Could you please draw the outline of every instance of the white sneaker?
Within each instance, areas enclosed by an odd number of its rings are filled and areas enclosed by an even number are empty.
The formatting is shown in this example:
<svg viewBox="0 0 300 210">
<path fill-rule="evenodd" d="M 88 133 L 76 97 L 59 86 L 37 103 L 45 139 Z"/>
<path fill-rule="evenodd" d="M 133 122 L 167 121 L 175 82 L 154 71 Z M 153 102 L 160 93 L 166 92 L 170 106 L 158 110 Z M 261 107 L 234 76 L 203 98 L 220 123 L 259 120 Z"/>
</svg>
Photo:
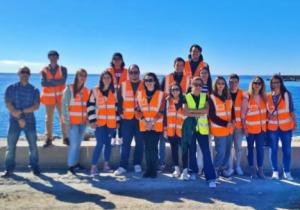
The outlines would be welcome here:
<svg viewBox="0 0 300 210">
<path fill-rule="evenodd" d="M 294 179 L 291 175 L 291 173 L 289 172 L 284 172 L 283 174 L 283 178 L 289 181 L 293 181 Z"/>
<path fill-rule="evenodd" d="M 116 145 L 116 138 L 111 138 L 111 145 Z"/>
<path fill-rule="evenodd" d="M 272 176 L 271 178 L 274 179 L 278 180 L 279 179 L 279 175 L 278 171 L 273 171 Z"/>
<path fill-rule="evenodd" d="M 209 181 L 208 184 L 209 188 L 216 188 L 216 182 L 214 181 Z"/>
<path fill-rule="evenodd" d="M 185 180 L 186 181 L 190 179 L 190 175 L 188 174 L 188 170 L 189 169 L 185 168 L 182 173 L 180 177 L 181 180 Z"/>
<path fill-rule="evenodd" d="M 235 168 L 237 169 L 235 170 L 237 174 L 237 175 L 241 176 L 245 174 L 244 173 L 241 167 L 239 166 Z"/>
<path fill-rule="evenodd" d="M 134 168 L 135 173 L 141 173 L 142 171 L 142 169 L 140 165 L 135 165 Z"/>
<path fill-rule="evenodd" d="M 223 171 L 223 175 L 226 177 L 231 177 L 233 175 L 234 171 L 233 169 L 228 169 Z"/>
<path fill-rule="evenodd" d="M 123 143 L 123 139 L 121 138 L 116 138 L 115 143 L 115 145 L 122 145 Z"/>
<path fill-rule="evenodd" d="M 174 178 L 178 178 L 180 175 L 180 170 L 178 166 L 175 166 L 174 169 L 174 171 L 172 175 Z"/>
<path fill-rule="evenodd" d="M 122 167 L 118 167 L 118 168 L 114 173 L 115 176 L 119 176 L 127 172 L 127 170 Z"/>
</svg>

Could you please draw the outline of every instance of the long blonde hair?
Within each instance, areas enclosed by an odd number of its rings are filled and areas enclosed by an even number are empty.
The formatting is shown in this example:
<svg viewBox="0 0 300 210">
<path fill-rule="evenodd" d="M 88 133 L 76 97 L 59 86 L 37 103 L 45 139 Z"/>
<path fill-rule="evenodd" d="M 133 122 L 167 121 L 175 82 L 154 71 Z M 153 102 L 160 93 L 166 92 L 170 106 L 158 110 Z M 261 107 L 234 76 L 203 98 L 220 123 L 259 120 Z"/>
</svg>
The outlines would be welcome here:
<svg viewBox="0 0 300 210">
<path fill-rule="evenodd" d="M 265 102 L 267 101 L 266 92 L 266 86 L 264 80 L 259 76 L 257 76 L 253 79 L 252 79 L 249 85 L 248 92 L 250 96 L 250 97 L 254 95 L 253 86 L 253 82 L 254 84 L 255 80 L 259 79 L 261 83 L 261 89 L 259 90 L 259 94 L 261 97 Z"/>
</svg>

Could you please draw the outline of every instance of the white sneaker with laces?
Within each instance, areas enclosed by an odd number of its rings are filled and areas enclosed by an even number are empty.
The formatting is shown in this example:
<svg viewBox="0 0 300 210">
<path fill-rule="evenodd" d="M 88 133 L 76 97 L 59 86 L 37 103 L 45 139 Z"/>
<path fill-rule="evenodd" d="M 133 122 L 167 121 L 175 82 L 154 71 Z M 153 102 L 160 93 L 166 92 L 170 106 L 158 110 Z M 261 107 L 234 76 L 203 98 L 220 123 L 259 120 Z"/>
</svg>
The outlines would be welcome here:
<svg viewBox="0 0 300 210">
<path fill-rule="evenodd" d="M 190 179 L 190 175 L 188 174 L 188 170 L 189 169 L 185 168 L 182 173 L 180 177 L 181 180 L 185 180 L 186 181 Z"/>
<path fill-rule="evenodd" d="M 135 173 L 141 173 L 142 171 L 142 169 L 140 165 L 135 165 L 134 168 Z"/>
<path fill-rule="evenodd" d="M 122 175 L 128 171 L 122 167 L 119 167 L 114 173 L 115 176 L 119 176 Z"/>
<path fill-rule="evenodd" d="M 289 181 L 293 181 L 294 179 L 291 175 L 291 173 L 289 172 L 284 172 L 283 174 L 283 178 Z"/>
<path fill-rule="evenodd" d="M 116 138 L 111 138 L 111 144 L 112 146 L 116 145 Z"/>
<path fill-rule="evenodd" d="M 278 180 L 279 179 L 279 175 L 278 171 L 273 171 L 272 175 L 272 179 Z"/>
<path fill-rule="evenodd" d="M 216 182 L 214 181 L 209 181 L 208 184 L 209 188 L 216 188 Z"/>
<path fill-rule="evenodd" d="M 174 178 L 178 178 L 180 175 L 180 170 L 178 166 L 175 166 L 174 169 L 174 171 L 172 175 Z"/>
<path fill-rule="evenodd" d="M 116 138 L 115 142 L 116 140 L 115 144 L 118 145 L 122 145 L 123 141 L 123 139 L 121 138 Z"/>
<path fill-rule="evenodd" d="M 241 176 L 245 174 L 244 173 L 241 167 L 239 165 L 237 168 L 236 166 L 236 171 L 237 175 Z"/>
</svg>

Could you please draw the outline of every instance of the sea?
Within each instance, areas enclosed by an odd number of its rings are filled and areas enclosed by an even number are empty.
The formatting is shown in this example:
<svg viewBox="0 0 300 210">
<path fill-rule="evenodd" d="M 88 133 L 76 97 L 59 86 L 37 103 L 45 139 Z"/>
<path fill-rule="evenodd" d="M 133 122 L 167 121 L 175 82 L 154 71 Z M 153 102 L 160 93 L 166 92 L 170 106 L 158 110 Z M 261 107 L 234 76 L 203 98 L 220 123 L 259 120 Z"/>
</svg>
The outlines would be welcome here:
<svg viewBox="0 0 300 210">
<path fill-rule="evenodd" d="M 18 75 L 9 73 L 0 73 L 0 138 L 3 138 L 7 136 L 9 121 L 9 114 L 6 108 L 4 100 L 5 91 L 8 86 L 19 81 Z M 294 103 L 296 115 L 297 115 L 297 121 L 299 126 L 300 122 L 300 82 L 291 81 L 285 82 L 287 89 L 291 92 Z M 35 113 L 36 120 L 37 124 L 37 132 L 42 135 L 45 131 L 45 112 L 44 105 L 41 104 L 40 108 Z M 250 82 L 255 76 L 242 75 L 244 76 L 240 76 L 240 89 L 247 90 Z M 55 136 L 61 136 L 60 126 L 58 114 L 56 110 L 54 117 L 53 128 L 53 132 Z M 91 88 L 98 84 L 99 80 L 99 75 L 89 75 L 87 79 L 86 86 L 89 88 Z M 29 82 L 33 85 L 37 87 L 41 90 L 41 80 L 39 74 L 31 74 Z M 270 76 L 262 76 L 266 83 L 267 87 L 267 91 L 270 91 L 270 87 L 268 79 L 270 79 Z M 67 83 L 70 84 L 74 81 L 74 75 L 70 74 L 72 75 L 68 75 Z M 294 134 L 294 135 L 300 136 L 299 128 Z M 163 76 L 161 74 L 158 79 L 162 80 Z M 227 79 L 229 76 L 223 76 Z M 213 80 L 215 77 L 213 75 Z"/>
</svg>

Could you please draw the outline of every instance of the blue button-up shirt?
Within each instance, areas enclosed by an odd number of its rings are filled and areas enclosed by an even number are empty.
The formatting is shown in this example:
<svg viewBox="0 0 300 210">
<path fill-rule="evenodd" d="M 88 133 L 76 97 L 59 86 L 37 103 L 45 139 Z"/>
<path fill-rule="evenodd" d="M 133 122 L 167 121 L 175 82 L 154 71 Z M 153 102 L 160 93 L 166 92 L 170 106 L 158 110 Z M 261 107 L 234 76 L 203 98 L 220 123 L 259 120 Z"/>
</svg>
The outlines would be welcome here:
<svg viewBox="0 0 300 210">
<path fill-rule="evenodd" d="M 23 85 L 19 82 L 18 82 L 7 87 L 6 91 L 5 92 L 5 101 L 7 101 L 11 102 L 14 108 L 18 110 L 29 108 L 38 103 L 40 103 L 40 95 L 39 90 L 29 83 L 25 85 Z M 34 113 L 23 113 L 21 117 L 24 118 L 27 126 L 35 126 L 35 120 Z M 13 121 L 18 119 L 14 118 L 10 113 L 10 120 Z"/>
</svg>

